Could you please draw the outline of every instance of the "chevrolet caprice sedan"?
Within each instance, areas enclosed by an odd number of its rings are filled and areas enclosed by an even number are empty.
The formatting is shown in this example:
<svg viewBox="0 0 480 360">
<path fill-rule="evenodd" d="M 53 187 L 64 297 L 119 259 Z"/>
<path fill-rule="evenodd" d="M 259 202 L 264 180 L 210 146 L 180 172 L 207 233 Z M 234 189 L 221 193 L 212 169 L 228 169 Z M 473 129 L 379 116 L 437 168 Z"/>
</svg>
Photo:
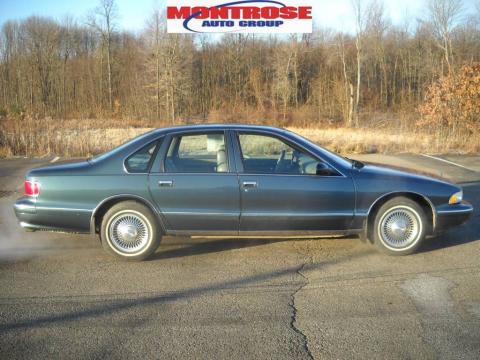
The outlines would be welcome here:
<svg viewBox="0 0 480 360">
<path fill-rule="evenodd" d="M 405 255 L 417 250 L 426 236 L 464 222 L 473 211 L 472 206 L 463 200 L 461 188 L 445 181 L 389 168 L 365 164 L 341 157 L 289 131 L 270 127 L 239 125 L 197 125 L 159 129 L 140 136 L 111 151 L 85 161 L 48 166 L 31 170 L 25 177 L 25 195 L 16 201 L 14 209 L 21 226 L 29 230 L 49 230 L 98 234 L 105 250 L 123 259 L 142 260 L 153 254 L 159 245 L 163 235 L 227 235 L 232 236 L 357 234 L 390 255 Z"/>
</svg>

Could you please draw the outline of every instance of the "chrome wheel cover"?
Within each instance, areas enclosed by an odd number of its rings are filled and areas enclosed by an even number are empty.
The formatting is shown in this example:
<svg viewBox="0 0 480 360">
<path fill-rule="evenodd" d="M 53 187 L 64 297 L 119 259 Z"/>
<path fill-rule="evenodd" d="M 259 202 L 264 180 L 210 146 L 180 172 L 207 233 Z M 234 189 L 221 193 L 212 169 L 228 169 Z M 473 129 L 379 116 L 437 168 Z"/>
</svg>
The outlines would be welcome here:
<svg viewBox="0 0 480 360">
<path fill-rule="evenodd" d="M 387 247 L 393 250 L 404 250 L 414 245 L 421 235 L 422 229 L 422 224 L 419 216 L 416 211 L 409 207 L 405 206 L 398 206 L 388 210 L 383 216 L 379 224 L 379 234 L 382 240 Z"/>
<path fill-rule="evenodd" d="M 115 251 L 126 254 L 134 254 L 139 252 L 147 246 L 150 241 L 151 235 L 151 227 L 146 218 L 141 214 L 137 212 L 128 210 L 118 213 L 109 221 L 108 230 L 108 234 L 110 242 Z"/>
</svg>

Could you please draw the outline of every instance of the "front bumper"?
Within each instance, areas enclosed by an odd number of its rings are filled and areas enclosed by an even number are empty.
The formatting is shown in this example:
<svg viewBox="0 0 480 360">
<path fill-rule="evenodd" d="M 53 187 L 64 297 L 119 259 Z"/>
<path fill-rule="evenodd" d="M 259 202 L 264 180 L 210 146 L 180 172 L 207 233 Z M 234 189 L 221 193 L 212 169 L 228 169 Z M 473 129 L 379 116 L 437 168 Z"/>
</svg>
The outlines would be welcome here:
<svg viewBox="0 0 480 360">
<path fill-rule="evenodd" d="M 462 203 L 454 205 L 448 205 L 440 206 L 437 210 L 437 218 L 435 230 L 438 231 L 443 231 L 448 229 L 454 226 L 460 225 L 464 223 L 470 218 L 473 213 L 474 209 L 472 205 L 466 201 L 462 201 Z"/>
</svg>

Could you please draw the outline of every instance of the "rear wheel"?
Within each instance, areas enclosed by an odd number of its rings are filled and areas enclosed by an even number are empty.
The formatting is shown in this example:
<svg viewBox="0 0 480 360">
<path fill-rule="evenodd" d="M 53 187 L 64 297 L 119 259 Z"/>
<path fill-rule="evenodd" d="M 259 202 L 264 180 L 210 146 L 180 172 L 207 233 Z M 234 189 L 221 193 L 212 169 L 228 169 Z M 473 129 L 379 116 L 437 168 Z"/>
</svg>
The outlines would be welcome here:
<svg viewBox="0 0 480 360">
<path fill-rule="evenodd" d="M 376 215 L 372 232 L 374 243 L 380 250 L 391 255 L 407 255 L 416 251 L 422 243 L 426 234 L 428 225 L 428 221 L 423 209 L 419 204 L 409 198 L 401 197 L 397 197 L 388 201 L 380 207 Z"/>
<path fill-rule="evenodd" d="M 115 205 L 107 211 L 102 220 L 101 233 L 102 245 L 107 252 L 125 260 L 140 261 L 145 259 L 152 255 L 159 246 L 161 238 L 156 218 L 146 206 L 134 201 L 125 201 Z"/>
</svg>

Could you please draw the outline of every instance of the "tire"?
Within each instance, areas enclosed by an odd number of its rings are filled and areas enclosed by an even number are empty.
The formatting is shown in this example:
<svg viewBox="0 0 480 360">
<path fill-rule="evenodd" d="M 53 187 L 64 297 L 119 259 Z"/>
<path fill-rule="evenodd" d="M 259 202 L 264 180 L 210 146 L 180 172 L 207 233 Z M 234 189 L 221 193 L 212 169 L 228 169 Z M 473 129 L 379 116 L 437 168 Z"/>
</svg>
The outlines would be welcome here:
<svg viewBox="0 0 480 360">
<path fill-rule="evenodd" d="M 372 243 L 369 238 L 368 235 L 365 230 L 361 230 L 363 231 L 359 234 L 358 235 L 359 240 L 363 243 L 365 244 L 369 244 L 371 245 Z"/>
<path fill-rule="evenodd" d="M 405 197 L 396 197 L 388 201 L 380 207 L 375 217 L 373 228 L 371 233 L 375 246 L 381 251 L 390 255 L 398 256 L 412 254 L 420 247 L 424 240 L 429 226 L 427 217 L 423 209 L 417 202 Z"/>
<path fill-rule="evenodd" d="M 135 201 L 126 201 L 114 205 L 106 212 L 102 220 L 100 236 L 103 248 L 109 253 L 124 260 L 133 261 L 140 261 L 144 260 L 153 254 L 160 244 L 161 238 L 160 230 L 157 219 L 147 207 Z"/>
</svg>

